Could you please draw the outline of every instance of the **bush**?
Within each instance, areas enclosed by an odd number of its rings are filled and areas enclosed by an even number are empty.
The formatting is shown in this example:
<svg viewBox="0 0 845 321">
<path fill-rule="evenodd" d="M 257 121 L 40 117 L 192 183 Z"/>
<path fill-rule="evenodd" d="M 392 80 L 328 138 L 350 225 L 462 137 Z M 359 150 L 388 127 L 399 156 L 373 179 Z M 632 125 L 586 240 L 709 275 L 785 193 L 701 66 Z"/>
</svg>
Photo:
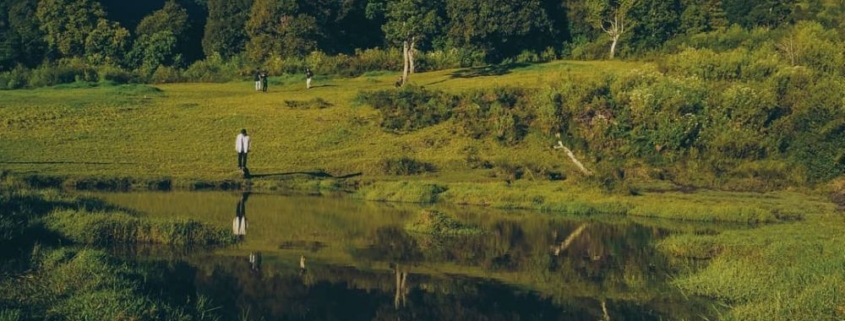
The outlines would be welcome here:
<svg viewBox="0 0 845 321">
<path fill-rule="evenodd" d="M 510 145 L 516 144 L 525 137 L 531 124 L 536 117 L 536 113 L 528 106 L 532 105 L 527 101 L 528 94 L 525 89 L 513 87 L 498 87 L 490 90 L 479 90 L 466 93 L 459 98 L 460 102 L 455 112 L 455 118 L 464 134 L 474 138 L 493 137 L 503 144 Z"/>
<path fill-rule="evenodd" d="M 75 59 L 63 60 L 56 64 L 45 64 L 33 70 L 29 81 L 29 87 L 43 87 L 76 82 L 98 82 L 98 76 L 97 70 L 89 66 L 80 60 Z"/>
<path fill-rule="evenodd" d="M 240 68 L 242 61 L 236 57 L 228 61 L 224 61 L 220 55 L 216 53 L 202 61 L 198 61 L 189 66 L 187 70 L 183 73 L 185 80 L 193 82 L 226 82 L 243 77 L 251 73 L 255 69 L 245 68 Z"/>
<path fill-rule="evenodd" d="M 179 82 L 184 80 L 179 69 L 172 67 L 162 65 L 157 68 L 150 77 L 149 82 L 158 84 L 163 83 L 174 83 Z"/>
<path fill-rule="evenodd" d="M 379 111 L 381 115 L 381 128 L 393 132 L 407 132 L 438 124 L 452 118 L 452 108 L 455 103 L 455 98 L 445 92 L 428 90 L 423 87 L 409 85 L 397 90 L 384 90 L 372 92 L 360 92 L 357 98 L 357 102 L 368 104 Z"/>
<path fill-rule="evenodd" d="M 7 72 L 0 73 L 0 89 L 16 89 L 25 88 L 28 84 L 28 80 L 31 76 L 32 71 L 20 65 Z"/>
<path fill-rule="evenodd" d="M 118 67 L 112 66 L 103 66 L 99 68 L 98 74 L 99 76 L 99 81 L 103 83 L 120 84 L 126 84 L 132 82 L 135 77 L 132 73 L 124 70 Z"/>
<path fill-rule="evenodd" d="M 434 165 L 406 157 L 402 157 L 397 159 L 392 158 L 386 159 L 381 162 L 381 166 L 385 174 L 396 175 L 412 175 L 432 172 L 436 171 Z"/>
</svg>

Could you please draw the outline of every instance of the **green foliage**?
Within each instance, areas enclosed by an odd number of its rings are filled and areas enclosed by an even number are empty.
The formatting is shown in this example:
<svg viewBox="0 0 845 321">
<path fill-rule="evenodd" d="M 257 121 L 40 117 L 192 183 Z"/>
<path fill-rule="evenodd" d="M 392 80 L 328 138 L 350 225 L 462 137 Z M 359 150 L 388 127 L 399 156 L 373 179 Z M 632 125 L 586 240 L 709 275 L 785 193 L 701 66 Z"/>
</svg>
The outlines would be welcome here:
<svg viewBox="0 0 845 321">
<path fill-rule="evenodd" d="M 552 30 L 550 15 L 554 14 L 546 11 L 539 0 L 514 2 L 501 0 L 477 2 L 477 1 L 455 0 L 446 2 L 446 15 L 448 19 L 446 36 L 451 44 L 467 49 L 479 50 L 485 53 L 487 63 L 498 63 L 509 57 L 515 57 L 524 50 L 543 50 L 546 44 L 536 47 L 536 42 L 529 39 L 543 39 L 549 37 Z"/>
<path fill-rule="evenodd" d="M 466 224 L 444 213 L 433 210 L 423 210 L 418 214 L 417 219 L 409 223 L 404 229 L 413 232 L 433 235 L 436 236 L 460 236 L 477 235 L 483 233 L 480 228 Z"/>
<path fill-rule="evenodd" d="M 405 157 L 396 159 L 390 158 L 382 160 L 381 164 L 383 173 L 391 175 L 404 175 L 402 176 L 421 174 L 434 172 L 436 168 L 432 164 Z"/>
<path fill-rule="evenodd" d="M 208 11 L 208 17 L 204 31 L 202 42 L 203 50 L 207 58 L 218 54 L 221 58 L 229 58 L 235 56 L 244 49 L 247 37 L 244 25 L 249 18 L 249 9 L 253 1 L 251 0 L 209 0 L 207 5 Z"/>
<path fill-rule="evenodd" d="M 104 19 L 106 14 L 100 3 L 92 0 L 46 0 L 38 2 L 37 16 L 50 49 L 55 51 L 65 57 L 82 57 L 86 52 L 86 38 L 101 24 L 100 20 Z"/>
<path fill-rule="evenodd" d="M 231 60 L 227 62 L 218 54 L 214 54 L 204 60 L 196 62 L 188 67 L 183 74 L 185 80 L 196 82 L 227 82 L 236 78 L 239 70 L 246 70 L 240 64 L 238 60 Z"/>
<path fill-rule="evenodd" d="M 0 312 L 0 316 L 12 320 L 56 319 L 79 320 L 117 320 L 121 319 L 144 320 L 184 319 L 197 320 L 216 320 L 215 315 L 204 310 L 201 297 L 194 302 L 194 297 L 176 297 L 156 293 L 152 287 L 158 286 L 163 274 L 168 273 L 167 268 L 156 266 L 141 266 L 126 264 L 98 250 L 74 250 L 65 248 L 56 250 L 45 250 L 33 254 L 34 268 L 18 278 L 9 278 L 0 283 L 0 300 L 13 303 L 5 307 L 11 309 Z"/>
<path fill-rule="evenodd" d="M 842 250 L 842 243 L 835 240 L 842 223 L 823 223 L 817 221 L 806 224 L 781 224 L 746 230 L 730 231 L 716 235 L 674 236 L 660 242 L 659 248 L 680 258 L 700 258 L 711 259 L 705 267 L 678 278 L 674 283 L 686 293 L 705 296 L 731 304 L 732 308 L 722 319 L 729 320 L 780 320 L 809 319 L 828 320 L 845 316 L 841 308 L 845 302 L 837 293 L 836 289 L 845 286 L 845 277 L 840 267 L 843 263 L 842 257 L 834 254 Z"/>
<path fill-rule="evenodd" d="M 526 101 L 527 91 L 523 89 L 514 87 L 497 87 L 489 90 L 479 90 L 467 92 L 460 96 L 460 101 L 455 111 L 455 117 L 460 126 L 461 133 L 473 138 L 494 137 L 500 142 L 507 145 L 513 145 L 521 141 L 528 134 L 528 128 L 535 117 L 535 112 L 528 107 L 529 105 Z"/>
<path fill-rule="evenodd" d="M 407 132 L 438 124 L 449 119 L 452 115 L 452 107 L 455 101 L 452 96 L 441 91 L 428 90 L 423 87 L 411 86 L 406 86 L 397 90 L 384 90 L 372 92 L 362 92 L 358 94 L 357 101 L 370 105 L 381 113 L 382 118 L 380 125 L 383 129 L 393 132 Z"/>
</svg>

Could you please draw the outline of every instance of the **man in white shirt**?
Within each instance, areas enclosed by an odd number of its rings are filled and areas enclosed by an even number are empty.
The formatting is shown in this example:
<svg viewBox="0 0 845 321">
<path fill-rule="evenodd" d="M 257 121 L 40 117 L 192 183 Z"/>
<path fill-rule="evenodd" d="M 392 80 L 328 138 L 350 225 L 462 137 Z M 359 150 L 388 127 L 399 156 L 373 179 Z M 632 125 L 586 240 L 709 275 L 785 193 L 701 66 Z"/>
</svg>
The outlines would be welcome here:
<svg viewBox="0 0 845 321">
<path fill-rule="evenodd" d="M 235 146 L 238 153 L 238 168 L 242 170 L 247 168 L 247 156 L 249 151 L 250 145 L 250 139 L 245 129 L 241 129 L 240 133 L 237 137 Z"/>
</svg>

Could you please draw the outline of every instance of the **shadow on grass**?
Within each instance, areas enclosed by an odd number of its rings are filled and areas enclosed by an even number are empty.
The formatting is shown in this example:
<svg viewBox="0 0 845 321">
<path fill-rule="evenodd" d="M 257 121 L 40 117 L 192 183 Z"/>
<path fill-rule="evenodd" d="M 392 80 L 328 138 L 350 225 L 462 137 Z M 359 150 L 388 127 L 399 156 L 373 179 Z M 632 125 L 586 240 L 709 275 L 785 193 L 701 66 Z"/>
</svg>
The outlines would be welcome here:
<svg viewBox="0 0 845 321">
<path fill-rule="evenodd" d="M 491 65 L 481 67 L 463 68 L 452 73 L 451 78 L 470 78 L 490 76 L 499 76 L 509 74 L 514 69 L 526 67 L 530 64 L 524 63 L 509 63 L 511 64 Z"/>
<path fill-rule="evenodd" d="M 311 172 L 303 171 L 301 172 L 285 172 L 281 173 L 259 174 L 255 174 L 249 175 L 249 178 L 259 178 L 270 177 L 285 176 L 302 175 L 306 175 L 315 178 L 332 178 L 341 179 L 355 177 L 360 176 L 364 173 L 360 172 L 337 176 L 327 173 L 323 171 L 313 171 Z"/>
</svg>

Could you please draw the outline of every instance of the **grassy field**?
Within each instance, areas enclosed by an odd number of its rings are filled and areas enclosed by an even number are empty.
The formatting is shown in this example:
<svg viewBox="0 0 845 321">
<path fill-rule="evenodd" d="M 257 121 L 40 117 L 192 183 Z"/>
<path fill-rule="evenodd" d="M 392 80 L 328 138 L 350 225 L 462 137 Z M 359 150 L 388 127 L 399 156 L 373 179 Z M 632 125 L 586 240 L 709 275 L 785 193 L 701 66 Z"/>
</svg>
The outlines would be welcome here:
<svg viewBox="0 0 845 321">
<path fill-rule="evenodd" d="M 492 143 L 461 138 L 446 134 L 446 124 L 405 135 L 384 133 L 377 125 L 379 115 L 371 108 L 353 103 L 358 92 L 391 88 L 397 74 L 378 74 L 351 79 L 328 79 L 316 77 L 313 89 L 305 89 L 304 79 L 279 78 L 271 80 L 268 93 L 257 93 L 249 81 L 220 84 L 180 84 L 106 87 L 70 86 L 42 89 L 3 92 L 0 96 L 0 168 L 20 173 L 35 172 L 45 175 L 188 179 L 217 181 L 238 178 L 233 140 L 240 128 L 246 128 L 252 138 L 253 149 L 250 155 L 250 168 L 253 175 L 324 171 L 334 175 L 342 175 L 360 172 L 367 176 L 380 175 L 378 163 L 385 158 L 407 156 L 430 162 L 437 166 L 443 179 L 461 180 L 485 178 L 467 174 L 461 150 L 470 146 L 504 157 L 561 157 L 542 150 L 552 142 L 539 140 L 530 147 L 538 150 L 506 151 Z M 411 83 L 432 88 L 454 91 L 502 85 L 538 87 L 564 73 L 591 73 L 603 70 L 618 72 L 649 66 L 627 63 L 556 62 L 544 65 L 489 71 L 482 69 L 451 70 L 413 75 Z M 317 99 L 325 100 L 327 108 L 291 108 L 289 102 L 300 102 L 309 105 Z"/>
<path fill-rule="evenodd" d="M 78 187 L 96 187 L 97 182 L 161 187 L 242 186 L 241 174 L 237 169 L 233 141 L 240 128 L 247 128 L 253 140 L 250 164 L 255 189 L 293 185 L 318 192 L 325 189 L 356 188 L 356 197 L 373 201 L 432 202 L 526 209 L 582 215 L 609 213 L 629 216 L 636 220 L 671 219 L 699 222 L 727 221 L 749 223 L 774 223 L 757 228 L 725 232 L 680 234 L 662 242 L 658 248 L 676 259 L 676 265 L 690 267 L 674 284 L 689 293 L 708 296 L 732 308 L 724 319 L 749 320 L 842 320 L 845 316 L 842 234 L 845 224 L 841 210 L 825 197 L 788 191 L 773 193 L 731 193 L 714 191 L 676 192 L 678 187 L 659 182 L 632 182 L 622 186 L 582 178 L 563 153 L 549 148 L 554 139 L 533 132 L 515 147 L 453 134 L 454 125 L 450 121 L 399 136 L 379 129 L 380 114 L 371 107 L 354 103 L 359 92 L 392 88 L 397 73 L 375 73 L 352 79 L 317 78 L 309 91 L 300 77 L 271 78 L 269 93 L 255 93 L 250 81 L 221 84 L 190 84 L 99 86 L 80 84 L 41 89 L 0 92 L 0 176 L 38 176 L 42 185 L 60 185 L 70 179 Z M 616 62 L 555 62 L 546 64 L 514 67 L 450 70 L 414 75 L 411 80 L 416 85 L 453 92 L 496 86 L 544 87 L 548 82 L 570 74 L 620 73 L 655 68 L 649 64 Z M 496 169 L 472 168 L 466 160 L 470 149 L 499 164 L 520 163 L 558 170 L 575 179 L 556 181 L 531 176 L 512 181 Z M 433 164 L 437 171 L 413 176 L 391 176 L 382 168 L 385 160 L 407 157 Z M 299 180 L 305 178 L 356 175 L 350 180 Z"/>
</svg>

